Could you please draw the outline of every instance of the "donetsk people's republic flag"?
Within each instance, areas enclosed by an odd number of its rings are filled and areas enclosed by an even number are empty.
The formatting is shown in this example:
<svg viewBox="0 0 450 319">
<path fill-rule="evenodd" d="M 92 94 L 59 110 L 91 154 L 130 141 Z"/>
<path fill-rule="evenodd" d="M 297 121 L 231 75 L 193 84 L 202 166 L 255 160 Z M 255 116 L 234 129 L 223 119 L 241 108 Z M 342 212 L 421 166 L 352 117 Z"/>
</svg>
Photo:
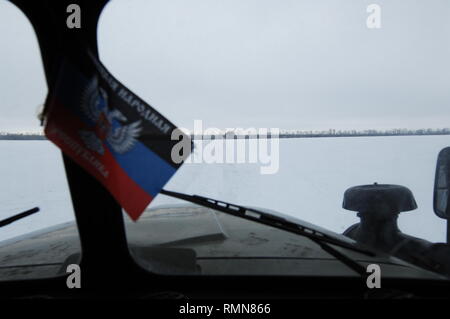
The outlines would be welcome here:
<svg viewBox="0 0 450 319">
<path fill-rule="evenodd" d="M 171 136 L 176 127 L 148 104 L 143 101 L 114 78 L 96 58 L 89 54 L 87 58 L 92 65 L 89 72 L 83 71 L 67 60 L 62 64 L 57 81 L 47 100 L 45 118 L 45 135 L 67 155 L 101 182 L 112 194 L 132 219 L 136 221 L 145 209 L 179 167 L 190 152 L 190 147 L 183 149 L 182 159 L 174 162 L 171 155 L 172 148 L 180 140 L 172 140 Z M 177 134 L 178 139 L 182 139 L 191 145 L 190 138 L 183 134 Z"/>
</svg>

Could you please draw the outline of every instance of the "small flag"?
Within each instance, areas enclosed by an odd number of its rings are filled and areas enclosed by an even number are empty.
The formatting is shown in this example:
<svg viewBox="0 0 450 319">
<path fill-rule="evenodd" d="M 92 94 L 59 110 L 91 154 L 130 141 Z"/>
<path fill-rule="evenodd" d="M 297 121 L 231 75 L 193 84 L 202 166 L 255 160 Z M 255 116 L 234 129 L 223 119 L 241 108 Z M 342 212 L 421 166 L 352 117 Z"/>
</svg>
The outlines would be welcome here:
<svg viewBox="0 0 450 319">
<path fill-rule="evenodd" d="M 100 62 L 89 52 L 86 58 L 88 68 L 77 68 L 75 63 L 65 60 L 62 64 L 57 81 L 47 100 L 45 118 L 45 133 L 48 139 L 58 146 L 63 152 L 97 179 L 107 188 L 133 220 L 137 220 L 153 199 L 189 155 L 191 148 L 184 148 L 181 161 L 172 159 L 172 148 L 182 140 L 190 146 L 190 137 L 177 130 L 177 139 L 172 140 L 171 135 L 177 128 L 153 108 L 116 80 Z"/>
</svg>

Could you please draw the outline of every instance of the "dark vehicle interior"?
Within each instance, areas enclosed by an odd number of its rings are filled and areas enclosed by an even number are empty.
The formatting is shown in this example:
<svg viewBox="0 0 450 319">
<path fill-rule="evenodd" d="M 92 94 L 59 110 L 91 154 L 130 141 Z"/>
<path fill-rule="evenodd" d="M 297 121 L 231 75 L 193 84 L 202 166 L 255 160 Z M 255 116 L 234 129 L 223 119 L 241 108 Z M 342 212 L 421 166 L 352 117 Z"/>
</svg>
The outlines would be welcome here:
<svg viewBox="0 0 450 319">
<path fill-rule="evenodd" d="M 19 280 L 0 282 L 0 298 L 95 298 L 99 297 L 156 299 L 213 298 L 378 298 L 405 297 L 450 298 L 450 285 L 448 281 L 436 280 L 416 280 L 397 278 L 383 278 L 383 287 L 376 292 L 367 288 L 365 274 L 358 277 L 338 276 L 317 277 L 311 276 L 233 275 L 223 276 L 219 275 L 195 276 L 183 274 L 160 275 L 146 270 L 132 258 L 128 244 L 122 208 L 107 190 L 93 177 L 62 153 L 68 183 L 72 199 L 81 246 L 81 256 L 75 255 L 70 257 L 67 264 L 80 258 L 81 278 L 81 289 L 68 289 L 66 285 L 67 273 L 55 278 Z M 400 213 L 414 210 L 416 206 L 414 195 L 404 186 L 375 184 L 353 187 L 345 193 L 343 207 L 348 210 L 357 212 L 362 221 L 346 230 L 345 235 L 367 245 L 376 241 L 379 249 L 437 272 L 448 274 L 448 246 L 444 244 L 433 244 L 401 233 L 395 222 Z M 83 65 L 82 55 L 88 49 L 98 57 L 97 36 L 97 26 L 99 17 L 108 0 L 89 1 L 55 0 L 11 0 L 29 19 L 37 35 L 49 92 L 54 88 L 59 67 L 65 57 L 69 57 Z M 82 29 L 70 29 L 66 28 L 67 6 L 74 2 L 83 7 Z M 431 264 L 409 259 L 408 249 L 417 250 L 418 246 L 436 261 Z M 179 250 L 180 259 L 189 261 L 189 252 Z M 382 234 L 384 241 L 369 237 L 368 233 Z"/>
<path fill-rule="evenodd" d="M 397 222 L 400 213 L 412 211 L 416 209 L 417 205 L 412 192 L 407 187 L 396 185 L 379 185 L 376 183 L 372 185 L 356 186 L 347 190 L 344 195 L 343 207 L 348 210 L 358 212 L 361 222 L 350 226 L 343 234 L 357 241 L 386 252 L 390 254 L 419 265 L 425 268 L 447 274 L 449 273 L 448 264 L 449 249 L 448 245 L 442 244 L 434 244 L 422 239 L 418 238 L 402 233 L 398 227 Z M 417 257 L 418 250 L 423 259 Z"/>
</svg>

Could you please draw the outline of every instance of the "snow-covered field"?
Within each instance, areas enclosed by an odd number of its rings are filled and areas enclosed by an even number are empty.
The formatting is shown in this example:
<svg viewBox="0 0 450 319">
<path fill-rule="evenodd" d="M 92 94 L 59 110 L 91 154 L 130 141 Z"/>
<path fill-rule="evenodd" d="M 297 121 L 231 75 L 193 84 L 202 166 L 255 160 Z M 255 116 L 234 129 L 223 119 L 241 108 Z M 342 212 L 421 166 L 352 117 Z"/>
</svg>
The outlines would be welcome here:
<svg viewBox="0 0 450 319">
<path fill-rule="evenodd" d="M 311 139 L 280 139 L 278 174 L 260 175 L 260 164 L 185 164 L 164 188 L 187 193 L 194 193 L 240 204 L 270 208 L 294 216 L 340 233 L 357 220 L 355 213 L 341 209 L 343 192 L 351 186 L 376 182 L 400 184 L 408 187 L 414 192 L 419 209 L 399 215 L 400 227 L 404 232 L 433 241 L 445 241 L 446 221 L 435 216 L 432 207 L 433 183 L 436 158 L 440 149 L 450 145 L 450 136 L 410 136 L 404 137 L 319 138 Z M 74 216 L 59 150 L 48 141 L 0 141 L 0 220 L 37 205 L 41 208 L 41 212 L 0 229 L 0 240 L 6 239 L 72 220 Z M 175 201 L 160 194 L 149 207 L 175 202 Z"/>
</svg>

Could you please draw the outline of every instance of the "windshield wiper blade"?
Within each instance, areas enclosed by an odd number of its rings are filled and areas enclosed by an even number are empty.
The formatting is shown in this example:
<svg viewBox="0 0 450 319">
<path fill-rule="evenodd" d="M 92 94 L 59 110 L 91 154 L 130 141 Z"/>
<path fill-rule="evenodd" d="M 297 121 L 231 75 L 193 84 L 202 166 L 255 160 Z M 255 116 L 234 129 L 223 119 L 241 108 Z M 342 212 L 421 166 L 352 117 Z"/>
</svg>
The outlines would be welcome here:
<svg viewBox="0 0 450 319">
<path fill-rule="evenodd" d="M 31 209 L 15 215 L 0 221 L 0 227 L 3 227 L 16 221 L 26 217 L 35 213 L 39 212 L 41 210 L 37 207 Z"/>
<path fill-rule="evenodd" d="M 324 250 L 332 255 L 353 270 L 362 276 L 366 276 L 366 269 L 357 262 L 342 253 L 330 245 L 330 244 L 344 248 L 373 257 L 377 255 L 374 252 L 361 248 L 335 238 L 311 228 L 292 222 L 281 217 L 264 212 L 255 209 L 228 203 L 196 195 L 189 195 L 172 191 L 168 191 L 163 189 L 161 193 L 168 196 L 184 200 L 189 202 L 220 211 L 224 213 L 270 226 L 300 235 L 308 238 L 320 246 Z"/>
</svg>

